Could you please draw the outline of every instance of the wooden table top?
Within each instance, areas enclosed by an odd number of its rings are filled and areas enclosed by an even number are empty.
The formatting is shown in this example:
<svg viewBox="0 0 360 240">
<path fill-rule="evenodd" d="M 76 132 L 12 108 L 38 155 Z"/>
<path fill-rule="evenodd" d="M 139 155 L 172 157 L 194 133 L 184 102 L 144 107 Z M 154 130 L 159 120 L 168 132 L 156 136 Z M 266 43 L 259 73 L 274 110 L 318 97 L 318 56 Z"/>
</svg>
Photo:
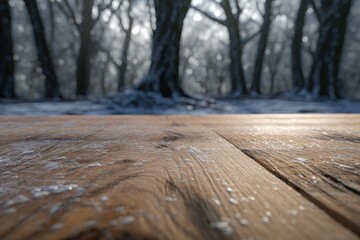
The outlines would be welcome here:
<svg viewBox="0 0 360 240">
<path fill-rule="evenodd" d="M 360 239 L 360 115 L 216 115 L 210 116 L 84 116 L 30 117 L 0 117 L 0 239 L 345 239 Z"/>
</svg>

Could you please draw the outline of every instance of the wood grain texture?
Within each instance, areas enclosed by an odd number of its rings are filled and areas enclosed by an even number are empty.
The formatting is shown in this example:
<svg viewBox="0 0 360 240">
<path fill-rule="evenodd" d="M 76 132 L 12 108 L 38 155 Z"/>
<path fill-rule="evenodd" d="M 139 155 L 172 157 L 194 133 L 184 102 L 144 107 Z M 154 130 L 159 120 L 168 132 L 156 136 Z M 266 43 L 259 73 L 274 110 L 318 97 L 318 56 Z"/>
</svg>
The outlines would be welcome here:
<svg viewBox="0 0 360 240">
<path fill-rule="evenodd" d="M 277 121 L 286 122 L 281 116 L 268 120 L 268 116 L 219 116 L 198 117 L 182 116 L 137 116 L 95 117 L 0 117 L 0 239 L 359 239 L 350 223 L 355 221 L 344 222 L 330 213 L 320 203 L 325 199 L 322 195 L 327 189 L 319 187 L 307 189 L 301 187 L 302 182 L 290 187 L 282 177 L 307 165 L 309 169 L 314 166 L 329 171 L 320 165 L 310 164 L 311 159 L 302 164 L 282 166 L 284 159 L 274 148 L 271 152 L 267 142 L 261 142 L 263 136 L 267 136 L 278 127 Z M 356 189 L 358 182 L 358 160 L 355 155 L 350 162 L 338 162 L 357 176 L 341 176 L 349 186 Z M 273 156 L 282 168 L 281 176 L 265 164 L 265 160 L 248 151 L 260 150 Z M 353 208 L 355 213 L 351 217 L 358 219 L 358 193 L 348 190 L 342 204 Z M 299 115 L 288 121 L 288 128 L 304 127 Z M 344 142 L 334 142 L 332 146 L 352 148 L 356 148 L 356 142 L 350 147 Z M 338 116 L 352 123 L 358 121 L 358 116 Z M 302 193 L 309 190 L 319 201 L 314 201 Z M 332 205 L 340 216 L 347 216 L 338 205 Z M 322 117 L 324 124 L 333 121 L 337 116 Z M 357 134 L 355 130 L 344 135 L 354 140 Z M 330 202 L 340 202 L 340 197 L 336 199 L 329 192 Z M 340 154 L 329 145 L 333 152 L 327 153 L 335 157 Z M 248 135 L 239 133 L 247 131 L 254 137 L 252 144 Z M 259 125 L 258 131 L 264 135 L 254 134 L 255 125 Z M 291 140 L 284 130 L 284 141 Z M 341 126 L 336 126 L 333 131 L 341 130 Z M 314 141 L 325 141 L 315 137 Z M 241 146 L 237 143 L 249 143 Z M 308 136 L 304 133 L 299 138 Z M 355 170 L 348 167 L 355 166 Z"/>
<path fill-rule="evenodd" d="M 206 119 L 203 124 L 212 128 L 222 136 L 251 158 L 259 163 L 271 172 L 287 183 L 338 220 L 360 235 L 360 119 L 358 115 L 287 115 L 266 115 L 260 117 L 254 116 L 250 117 L 231 117 L 219 125 L 217 117 Z"/>
</svg>

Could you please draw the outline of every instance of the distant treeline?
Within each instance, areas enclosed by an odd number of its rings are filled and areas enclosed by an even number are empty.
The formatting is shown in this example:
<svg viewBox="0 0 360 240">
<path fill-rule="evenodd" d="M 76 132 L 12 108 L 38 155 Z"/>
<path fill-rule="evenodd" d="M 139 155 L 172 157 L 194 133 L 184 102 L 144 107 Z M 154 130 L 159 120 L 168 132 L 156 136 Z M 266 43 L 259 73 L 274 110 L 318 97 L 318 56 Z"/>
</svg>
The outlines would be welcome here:
<svg viewBox="0 0 360 240">
<path fill-rule="evenodd" d="M 344 79 L 341 73 L 346 38 L 351 33 L 353 42 L 360 39 L 349 30 L 349 17 L 353 4 L 353 0 L 308 0 L 286 1 L 264 0 L 249 1 L 235 0 L 165 0 L 91 0 L 71 1 L 67 0 L 47 1 L 25 0 L 21 1 L 1 0 L 0 5 L 0 98 L 33 97 L 61 99 L 94 95 L 108 95 L 130 86 L 141 91 L 158 93 L 165 97 L 192 96 L 199 94 L 209 96 L 235 98 L 251 96 L 271 96 L 275 95 L 337 98 L 351 96 L 344 87 L 345 83 L 355 89 L 359 87 L 360 81 L 355 69 L 353 73 L 344 76 L 356 79 Z M 27 32 L 22 24 L 31 23 L 31 32 Z M 18 68 L 25 69 L 23 74 L 16 74 Z M 279 83 L 282 74 L 286 83 Z M 286 25 L 285 30 L 281 30 L 281 24 Z M 20 11 L 26 12 L 26 16 L 20 15 Z"/>
</svg>

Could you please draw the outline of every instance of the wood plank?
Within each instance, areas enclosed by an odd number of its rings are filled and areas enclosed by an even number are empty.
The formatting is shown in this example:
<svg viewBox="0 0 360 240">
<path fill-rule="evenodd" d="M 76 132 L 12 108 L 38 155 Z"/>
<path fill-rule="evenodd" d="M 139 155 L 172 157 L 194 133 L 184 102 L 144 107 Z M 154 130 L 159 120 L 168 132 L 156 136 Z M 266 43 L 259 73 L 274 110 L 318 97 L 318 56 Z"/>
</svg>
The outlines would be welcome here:
<svg viewBox="0 0 360 240">
<path fill-rule="evenodd" d="M 120 117 L 58 117 L 28 118 L 0 117 L 0 172 L 0 239 L 120 239 L 124 238 L 145 239 L 333 239 L 359 239 L 355 234 L 340 224 L 318 207 L 210 129 L 199 124 L 199 118 L 175 116 L 171 117 L 124 116 Z"/>
<path fill-rule="evenodd" d="M 360 235 L 360 115 L 281 115 L 262 115 L 260 116 L 252 116 L 226 117 L 225 121 L 219 122 L 223 117 L 219 118 L 215 116 L 201 120 L 202 124 L 212 128 L 222 136 L 260 164 L 293 187 L 334 217 Z"/>
</svg>

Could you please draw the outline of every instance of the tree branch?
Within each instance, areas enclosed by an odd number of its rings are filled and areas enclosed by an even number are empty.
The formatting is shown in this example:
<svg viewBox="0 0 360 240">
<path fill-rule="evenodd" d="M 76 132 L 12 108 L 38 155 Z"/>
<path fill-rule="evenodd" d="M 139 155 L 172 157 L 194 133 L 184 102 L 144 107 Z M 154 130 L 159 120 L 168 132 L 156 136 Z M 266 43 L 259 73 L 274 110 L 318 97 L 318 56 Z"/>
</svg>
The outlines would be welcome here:
<svg viewBox="0 0 360 240">
<path fill-rule="evenodd" d="M 98 5 L 98 14 L 96 18 L 92 20 L 91 27 L 92 28 L 94 27 L 101 17 L 102 16 L 102 12 L 107 9 L 112 5 L 112 1 L 108 1 L 110 2 L 106 4 L 102 4 L 102 6 Z"/>
<path fill-rule="evenodd" d="M 236 9 L 236 13 L 235 15 L 238 21 L 240 20 L 240 17 L 242 12 L 242 8 L 241 8 L 239 3 L 238 0 L 234 0 L 234 2 Z"/>
<path fill-rule="evenodd" d="M 320 17 L 319 8 L 316 4 L 314 0 L 307 0 L 311 5 L 314 11 L 316 17 L 319 22 L 320 22 Z"/>
<path fill-rule="evenodd" d="M 221 19 L 217 18 L 209 13 L 195 6 L 191 6 L 191 8 L 192 8 L 203 15 L 204 16 L 210 19 L 211 20 L 216 22 L 220 24 L 225 26 L 226 25 L 226 21 Z"/>
<path fill-rule="evenodd" d="M 73 21 L 74 24 L 78 29 L 80 33 L 80 23 L 77 22 L 77 18 L 76 18 L 74 10 L 72 9 L 70 4 L 69 4 L 68 0 L 64 0 L 65 5 L 67 8 L 69 12 L 69 14 L 71 18 Z"/>
<path fill-rule="evenodd" d="M 118 68 L 120 68 L 121 64 L 111 56 L 111 54 L 108 49 L 107 49 L 102 46 L 101 45 L 99 42 L 97 48 L 98 46 L 99 50 L 103 52 L 107 55 L 108 55 L 109 58 L 112 63 Z"/>
<path fill-rule="evenodd" d="M 154 16 L 152 15 L 154 15 L 152 11 L 153 6 L 151 4 L 151 0 L 147 0 L 148 9 L 149 15 L 150 25 L 151 23 L 151 28 L 152 32 L 154 32 L 156 27 L 155 27 L 156 25 L 154 20 Z"/>
<path fill-rule="evenodd" d="M 70 4 L 65 0 L 64 3 L 65 1 L 66 9 L 60 2 L 56 1 L 54 2 L 56 5 L 65 16 L 68 20 L 69 21 L 71 20 L 72 23 L 75 27 L 78 32 L 80 32 L 80 25 L 76 20 L 75 14 L 74 13 L 68 4 Z"/>
<path fill-rule="evenodd" d="M 262 31 L 260 30 L 257 31 L 249 36 L 248 35 L 245 39 L 244 37 L 241 42 L 243 46 L 244 46 L 257 36 Z"/>
</svg>

